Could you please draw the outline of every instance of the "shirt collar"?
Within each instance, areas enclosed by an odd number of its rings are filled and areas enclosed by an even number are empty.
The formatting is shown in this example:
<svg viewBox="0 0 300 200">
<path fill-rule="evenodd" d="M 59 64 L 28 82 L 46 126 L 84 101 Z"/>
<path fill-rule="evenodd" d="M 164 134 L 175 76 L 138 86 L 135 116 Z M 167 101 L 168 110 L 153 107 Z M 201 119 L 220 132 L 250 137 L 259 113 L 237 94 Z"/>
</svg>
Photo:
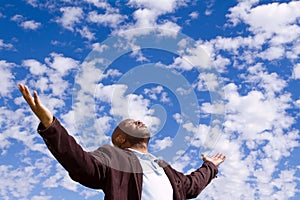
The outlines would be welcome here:
<svg viewBox="0 0 300 200">
<path fill-rule="evenodd" d="M 130 148 L 127 149 L 129 150 L 135 154 L 138 158 L 142 159 L 146 159 L 146 158 L 150 159 L 154 161 L 155 160 L 157 160 L 157 158 L 153 155 L 150 153 L 143 153 L 137 150 Z"/>
</svg>

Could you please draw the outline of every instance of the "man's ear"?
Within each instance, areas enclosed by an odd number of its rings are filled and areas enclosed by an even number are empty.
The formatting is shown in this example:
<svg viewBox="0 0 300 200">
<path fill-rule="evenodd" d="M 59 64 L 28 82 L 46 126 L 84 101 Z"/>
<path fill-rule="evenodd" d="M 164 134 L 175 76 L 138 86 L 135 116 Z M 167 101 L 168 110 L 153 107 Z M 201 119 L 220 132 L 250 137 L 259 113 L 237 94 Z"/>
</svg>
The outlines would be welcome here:
<svg viewBox="0 0 300 200">
<path fill-rule="evenodd" d="M 120 145 L 125 143 L 126 141 L 126 139 L 124 135 L 123 134 L 119 134 L 115 139 L 116 143 Z"/>
</svg>

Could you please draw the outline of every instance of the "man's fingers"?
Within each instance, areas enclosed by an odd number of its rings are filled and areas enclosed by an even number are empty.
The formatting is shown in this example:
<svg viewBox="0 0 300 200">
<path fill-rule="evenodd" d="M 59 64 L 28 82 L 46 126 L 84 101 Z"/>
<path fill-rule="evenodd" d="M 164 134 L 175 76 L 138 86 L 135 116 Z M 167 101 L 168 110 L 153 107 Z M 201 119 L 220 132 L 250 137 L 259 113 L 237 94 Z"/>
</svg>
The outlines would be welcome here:
<svg viewBox="0 0 300 200">
<path fill-rule="evenodd" d="M 35 105 L 35 103 L 31 94 L 30 93 L 30 92 L 27 86 L 22 84 L 19 84 L 19 89 L 23 96 L 23 97 L 30 106 L 31 107 Z"/>
<path fill-rule="evenodd" d="M 34 101 L 36 105 L 40 105 L 40 101 L 38 95 L 36 91 L 34 91 Z"/>
<path fill-rule="evenodd" d="M 214 156 L 214 157 L 218 159 L 225 160 L 226 158 L 226 156 L 224 154 L 220 153 L 219 153 Z"/>
<path fill-rule="evenodd" d="M 25 99 L 30 106 L 34 106 L 35 103 L 34 102 L 32 95 L 31 95 L 29 90 L 27 86 L 25 84 L 25 91 L 24 89 L 25 93 Z"/>
</svg>

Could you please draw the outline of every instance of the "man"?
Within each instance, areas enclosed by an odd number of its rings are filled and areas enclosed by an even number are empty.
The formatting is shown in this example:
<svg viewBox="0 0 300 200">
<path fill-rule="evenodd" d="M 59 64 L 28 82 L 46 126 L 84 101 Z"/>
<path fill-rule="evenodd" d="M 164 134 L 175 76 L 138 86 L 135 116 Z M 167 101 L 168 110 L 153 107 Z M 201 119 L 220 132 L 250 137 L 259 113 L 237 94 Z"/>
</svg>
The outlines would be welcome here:
<svg viewBox="0 0 300 200">
<path fill-rule="evenodd" d="M 38 131 L 44 140 L 48 148 L 54 156 L 67 171 L 72 179 L 87 187 L 98 189 L 102 189 L 105 194 L 105 200 L 138 200 L 142 199 L 149 200 L 154 200 L 158 199 L 167 200 L 172 199 L 181 200 L 197 197 L 202 190 L 215 178 L 218 171 L 217 167 L 225 160 L 225 155 L 221 154 L 217 154 L 210 158 L 203 156 L 203 165 L 192 173 L 187 176 L 175 170 L 165 162 L 157 158 L 148 152 L 148 143 L 150 138 L 150 134 L 147 126 L 140 121 L 136 121 L 132 119 L 127 119 L 121 122 L 114 130 L 112 136 L 112 142 L 115 146 L 105 145 L 92 152 L 86 152 L 76 142 L 73 137 L 68 134 L 66 130 L 44 105 L 42 105 L 35 90 L 33 98 L 27 86 L 19 83 L 19 89 L 31 109 L 41 122 L 38 127 Z"/>
</svg>

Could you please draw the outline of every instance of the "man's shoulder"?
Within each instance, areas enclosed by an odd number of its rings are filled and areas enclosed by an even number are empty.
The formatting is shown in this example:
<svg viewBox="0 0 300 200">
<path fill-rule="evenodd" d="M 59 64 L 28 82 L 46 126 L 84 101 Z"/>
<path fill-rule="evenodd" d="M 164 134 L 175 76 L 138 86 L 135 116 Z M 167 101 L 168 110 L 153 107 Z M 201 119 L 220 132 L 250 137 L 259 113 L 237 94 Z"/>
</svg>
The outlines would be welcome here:
<svg viewBox="0 0 300 200">
<path fill-rule="evenodd" d="M 119 171 L 128 172 L 141 172 L 141 168 L 137 158 L 133 153 L 126 149 L 122 149 L 107 144 L 100 147 L 96 150 L 93 152 L 91 152 L 96 158 L 107 161 L 105 163 L 111 167 L 109 168 L 113 168 Z"/>
<path fill-rule="evenodd" d="M 130 151 L 126 149 L 122 149 L 108 144 L 104 144 L 104 145 L 100 147 L 96 150 L 94 151 L 99 151 L 109 153 L 117 153 L 126 154 L 131 153 Z"/>
<path fill-rule="evenodd" d="M 107 144 L 104 145 L 100 147 L 96 150 L 90 153 L 97 156 L 98 155 L 103 155 L 103 154 L 110 159 L 117 160 L 124 160 L 124 159 L 128 160 L 128 158 L 136 157 L 135 156 L 132 152 L 127 149 L 123 149 Z"/>
</svg>

